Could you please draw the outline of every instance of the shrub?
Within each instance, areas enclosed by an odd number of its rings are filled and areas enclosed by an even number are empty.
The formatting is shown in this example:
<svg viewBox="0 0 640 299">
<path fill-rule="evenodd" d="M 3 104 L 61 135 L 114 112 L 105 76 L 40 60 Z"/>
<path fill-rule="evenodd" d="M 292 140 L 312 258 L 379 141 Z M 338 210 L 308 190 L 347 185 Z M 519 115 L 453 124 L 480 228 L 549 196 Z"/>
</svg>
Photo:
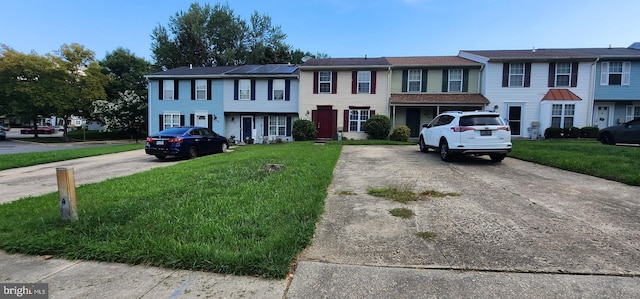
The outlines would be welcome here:
<svg viewBox="0 0 640 299">
<path fill-rule="evenodd" d="M 404 141 L 404 142 L 408 141 L 408 140 L 410 136 L 410 128 L 407 126 L 399 126 L 395 128 L 390 136 L 390 140 L 395 141 Z"/>
<path fill-rule="evenodd" d="M 563 129 L 558 127 L 550 127 L 546 129 L 545 128 L 544 135 L 545 139 L 557 138 L 561 138 L 563 134 Z"/>
<path fill-rule="evenodd" d="M 292 136 L 295 141 L 304 141 L 315 140 L 317 135 L 317 130 L 315 125 L 312 121 L 303 119 L 298 119 L 293 122 L 292 127 Z"/>
<path fill-rule="evenodd" d="M 594 126 L 587 126 L 589 127 L 585 127 L 581 128 L 581 137 L 584 138 L 597 138 L 599 132 L 599 128 Z"/>
<path fill-rule="evenodd" d="M 577 138 L 581 137 L 581 129 L 576 127 L 569 127 L 563 129 L 563 137 L 566 138 Z"/>
<path fill-rule="evenodd" d="M 388 116 L 382 115 L 375 115 L 370 118 L 365 122 L 364 127 L 364 132 L 367 133 L 369 139 L 385 140 L 389 137 L 389 133 L 392 125 L 391 120 Z"/>
</svg>

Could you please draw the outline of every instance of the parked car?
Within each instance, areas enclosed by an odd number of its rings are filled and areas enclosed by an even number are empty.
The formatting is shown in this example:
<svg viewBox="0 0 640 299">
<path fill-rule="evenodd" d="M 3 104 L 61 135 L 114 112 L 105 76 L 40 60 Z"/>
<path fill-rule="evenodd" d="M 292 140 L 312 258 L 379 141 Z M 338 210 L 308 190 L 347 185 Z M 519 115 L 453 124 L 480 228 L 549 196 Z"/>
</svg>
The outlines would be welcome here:
<svg viewBox="0 0 640 299">
<path fill-rule="evenodd" d="M 55 132 L 64 132 L 65 128 L 64 130 L 64 126 L 54 126 L 51 128 L 53 128 Z"/>
<path fill-rule="evenodd" d="M 168 128 L 148 137 L 145 148 L 145 152 L 150 155 L 155 155 L 158 159 L 163 159 L 169 156 L 181 156 L 190 158 L 194 158 L 204 154 L 226 152 L 229 146 L 227 138 L 205 127 L 173 127 Z"/>
<path fill-rule="evenodd" d="M 1 125 L 0 126 L 0 131 L 10 131 L 11 128 Z"/>
<path fill-rule="evenodd" d="M 442 113 L 437 116 L 429 123 L 424 125 L 419 136 L 419 146 L 421 152 L 427 152 L 431 148 L 438 150 L 443 161 L 451 161 L 455 155 L 489 155 L 492 161 L 501 162 L 512 149 L 511 136 L 510 127 L 501 119 L 499 114 L 495 112 L 479 111 L 450 111 Z"/>
<path fill-rule="evenodd" d="M 6 138 L 6 132 L 2 130 L 0 130 L 0 141 L 5 140 Z"/>
<path fill-rule="evenodd" d="M 617 143 L 627 143 L 640 144 L 640 119 L 637 119 L 618 125 L 607 127 L 600 130 L 598 136 L 598 140 L 603 144 L 615 145 Z"/>
<path fill-rule="evenodd" d="M 54 129 L 50 126 L 37 126 L 37 133 L 40 134 L 52 134 L 54 133 Z M 20 130 L 20 133 L 23 134 L 35 134 L 35 129 L 34 131 L 33 127 L 29 127 L 31 128 L 24 128 Z"/>
</svg>

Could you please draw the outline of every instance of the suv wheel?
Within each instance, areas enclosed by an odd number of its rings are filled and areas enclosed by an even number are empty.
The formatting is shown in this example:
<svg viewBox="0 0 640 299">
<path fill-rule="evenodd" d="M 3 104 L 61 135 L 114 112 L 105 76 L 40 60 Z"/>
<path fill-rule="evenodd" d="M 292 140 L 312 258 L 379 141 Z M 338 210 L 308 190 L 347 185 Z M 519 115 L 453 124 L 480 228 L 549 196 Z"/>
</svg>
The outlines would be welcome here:
<svg viewBox="0 0 640 299">
<path fill-rule="evenodd" d="M 439 146 L 440 156 L 442 161 L 446 161 L 447 162 L 451 161 L 451 154 L 449 150 L 448 144 L 446 140 L 442 140 Z"/>
<path fill-rule="evenodd" d="M 429 149 L 424 142 L 424 140 L 422 136 L 421 136 L 419 140 L 419 147 L 421 152 L 426 153 L 430 150 Z"/>
<path fill-rule="evenodd" d="M 490 154 L 490 157 L 493 162 L 501 162 L 506 156 L 506 154 Z"/>
</svg>

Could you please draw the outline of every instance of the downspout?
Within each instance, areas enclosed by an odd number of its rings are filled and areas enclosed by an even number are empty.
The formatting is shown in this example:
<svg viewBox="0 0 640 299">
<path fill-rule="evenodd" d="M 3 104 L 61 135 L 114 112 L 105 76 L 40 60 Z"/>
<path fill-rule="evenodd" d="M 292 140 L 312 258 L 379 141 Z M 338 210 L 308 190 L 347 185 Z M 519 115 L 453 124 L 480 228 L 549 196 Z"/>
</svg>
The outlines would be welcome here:
<svg viewBox="0 0 640 299">
<path fill-rule="evenodd" d="M 387 106 L 392 117 L 392 126 L 395 126 L 395 106 L 392 106 L 390 102 L 391 87 L 391 83 L 392 71 L 391 66 L 388 67 L 387 86 Z"/>
<path fill-rule="evenodd" d="M 481 65 L 478 76 L 478 82 L 477 87 L 478 85 L 478 90 L 479 94 L 483 95 L 482 88 L 481 83 L 482 85 L 482 80 L 481 80 L 483 73 L 483 71 L 485 66 L 486 65 L 482 64 Z M 487 110 L 487 107 L 484 107 L 483 110 Z"/>
<path fill-rule="evenodd" d="M 594 125 L 593 120 L 593 113 L 595 102 L 595 95 L 596 77 L 597 63 L 599 62 L 600 58 L 599 56 L 591 65 L 591 76 L 589 89 L 587 119 L 587 124 L 591 124 L 592 126 Z"/>
</svg>

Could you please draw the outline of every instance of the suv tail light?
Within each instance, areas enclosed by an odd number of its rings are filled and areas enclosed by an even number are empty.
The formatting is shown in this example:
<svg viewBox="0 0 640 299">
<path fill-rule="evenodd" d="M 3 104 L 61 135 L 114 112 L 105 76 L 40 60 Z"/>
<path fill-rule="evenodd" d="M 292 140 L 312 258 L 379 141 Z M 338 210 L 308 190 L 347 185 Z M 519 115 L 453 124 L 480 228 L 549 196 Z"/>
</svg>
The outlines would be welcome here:
<svg viewBox="0 0 640 299">
<path fill-rule="evenodd" d="M 504 130 L 508 132 L 510 131 L 510 127 L 508 126 L 501 126 L 496 129 L 500 130 Z"/>
<path fill-rule="evenodd" d="M 476 130 L 472 127 L 468 126 L 455 126 L 450 128 L 455 132 L 460 132 L 471 131 Z"/>
</svg>

